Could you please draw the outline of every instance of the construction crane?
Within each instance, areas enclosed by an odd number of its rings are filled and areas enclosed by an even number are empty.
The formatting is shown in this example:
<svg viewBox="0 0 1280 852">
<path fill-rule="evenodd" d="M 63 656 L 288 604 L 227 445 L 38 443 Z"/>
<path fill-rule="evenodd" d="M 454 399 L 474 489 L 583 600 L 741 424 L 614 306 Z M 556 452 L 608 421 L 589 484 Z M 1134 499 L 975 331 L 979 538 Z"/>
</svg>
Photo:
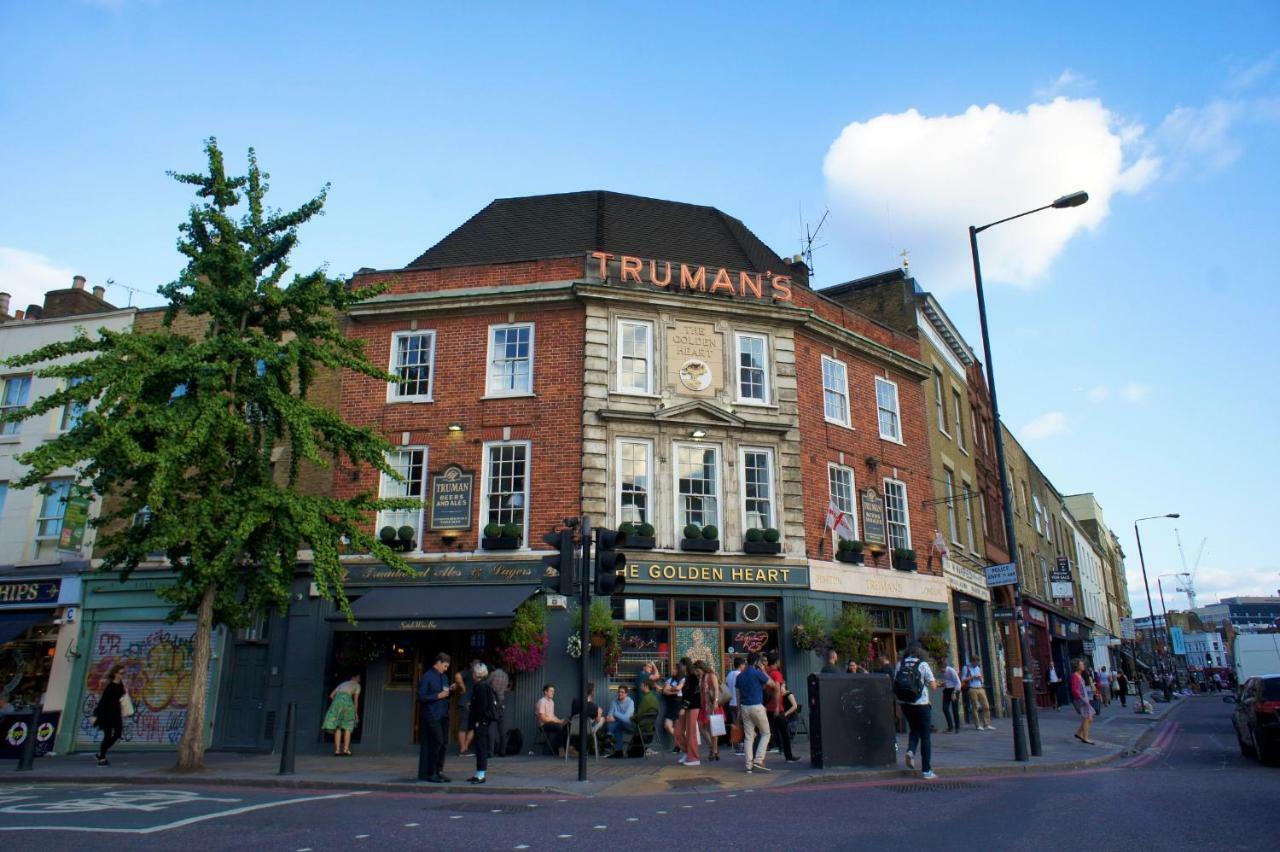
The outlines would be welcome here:
<svg viewBox="0 0 1280 852">
<path fill-rule="evenodd" d="M 1179 576 L 1185 587 L 1177 589 L 1187 595 L 1190 610 L 1194 610 L 1196 606 L 1196 593 L 1194 585 L 1195 575 L 1202 559 L 1207 542 L 1207 538 L 1203 538 L 1198 550 L 1194 565 L 1188 573 L 1185 555 L 1178 530 L 1175 526 L 1175 535 L 1182 563 L 1183 571 Z"/>
</svg>

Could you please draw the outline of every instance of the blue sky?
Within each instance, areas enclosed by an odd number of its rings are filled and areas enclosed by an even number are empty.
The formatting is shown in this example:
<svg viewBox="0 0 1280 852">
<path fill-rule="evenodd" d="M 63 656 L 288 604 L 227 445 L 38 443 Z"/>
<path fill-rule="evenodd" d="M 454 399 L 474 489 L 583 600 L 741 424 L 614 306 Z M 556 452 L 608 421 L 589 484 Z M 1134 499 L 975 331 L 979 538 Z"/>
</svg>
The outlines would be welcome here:
<svg viewBox="0 0 1280 852">
<path fill-rule="evenodd" d="M 405 264 L 494 197 L 601 188 L 714 205 L 739 218 L 782 254 L 798 252 L 800 223 L 832 210 L 815 258 L 818 287 L 894 267 L 905 247 L 920 283 L 936 293 L 973 344 L 978 344 L 964 230 L 1086 188 L 1095 200 L 1075 211 L 1048 211 L 984 234 L 984 264 L 1004 417 L 1062 492 L 1095 491 L 1127 550 L 1131 589 L 1141 589 L 1131 525 L 1135 517 L 1177 511 L 1183 518 L 1143 525 L 1150 576 L 1181 570 L 1173 524 L 1181 531 L 1189 563 L 1207 538 L 1197 580 L 1202 599 L 1280 589 L 1280 562 L 1271 532 L 1278 463 L 1275 328 L 1280 317 L 1276 199 L 1280 194 L 1280 7 L 1273 3 L 1077 5 L 1067 14 L 1059 4 L 925 4 L 906 10 L 862 4 L 644 4 L 396 4 L 359 4 L 53 0 L 0 7 L 0 282 L 22 306 L 76 273 L 150 291 L 177 275 L 176 228 L 191 198 L 164 170 L 198 170 L 203 138 L 214 134 L 237 166 L 251 144 L 272 177 L 274 204 L 291 207 L 332 181 L 327 215 L 304 230 L 298 268 L 327 263 L 333 273 Z"/>
</svg>

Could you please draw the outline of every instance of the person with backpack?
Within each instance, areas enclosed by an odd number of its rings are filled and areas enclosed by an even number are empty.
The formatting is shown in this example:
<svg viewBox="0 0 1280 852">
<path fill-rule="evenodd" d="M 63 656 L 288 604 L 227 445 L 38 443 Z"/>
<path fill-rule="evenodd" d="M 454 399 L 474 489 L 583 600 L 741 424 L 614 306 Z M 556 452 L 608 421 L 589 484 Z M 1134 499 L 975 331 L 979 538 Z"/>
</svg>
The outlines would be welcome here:
<svg viewBox="0 0 1280 852">
<path fill-rule="evenodd" d="M 491 747 L 491 725 L 500 717 L 502 709 L 496 692 L 488 681 L 489 673 L 487 667 L 483 662 L 476 661 L 471 665 L 472 687 L 468 715 L 468 727 L 473 733 L 472 742 L 475 748 L 476 771 L 474 776 L 468 779 L 469 783 L 477 785 L 485 783 L 488 759 Z"/>
<path fill-rule="evenodd" d="M 922 778 L 928 780 L 937 778 L 931 767 L 931 709 L 929 689 L 938 685 L 928 664 L 924 659 L 924 650 L 918 642 L 910 646 L 905 657 L 899 662 L 893 677 L 893 690 L 910 730 L 905 760 L 907 767 L 914 769 L 917 749 L 921 758 Z"/>
</svg>

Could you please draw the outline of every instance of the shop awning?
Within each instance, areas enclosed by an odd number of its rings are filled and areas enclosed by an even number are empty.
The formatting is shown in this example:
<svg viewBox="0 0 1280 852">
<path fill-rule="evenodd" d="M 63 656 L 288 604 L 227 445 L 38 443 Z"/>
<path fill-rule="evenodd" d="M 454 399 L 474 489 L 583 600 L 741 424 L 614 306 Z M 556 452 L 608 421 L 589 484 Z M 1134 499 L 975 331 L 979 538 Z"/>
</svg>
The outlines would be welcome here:
<svg viewBox="0 0 1280 852">
<path fill-rule="evenodd" d="M 48 620 L 53 612 L 49 610 L 27 611 L 0 613 L 0 645 L 10 642 L 25 633 L 31 625 Z"/>
<path fill-rule="evenodd" d="M 503 627 L 509 624 L 517 607 L 542 588 L 535 585 L 473 585 L 469 586 L 415 586 L 374 588 L 351 604 L 357 624 L 350 624 L 340 612 L 328 617 L 337 630 L 373 631 L 486 629 Z"/>
</svg>

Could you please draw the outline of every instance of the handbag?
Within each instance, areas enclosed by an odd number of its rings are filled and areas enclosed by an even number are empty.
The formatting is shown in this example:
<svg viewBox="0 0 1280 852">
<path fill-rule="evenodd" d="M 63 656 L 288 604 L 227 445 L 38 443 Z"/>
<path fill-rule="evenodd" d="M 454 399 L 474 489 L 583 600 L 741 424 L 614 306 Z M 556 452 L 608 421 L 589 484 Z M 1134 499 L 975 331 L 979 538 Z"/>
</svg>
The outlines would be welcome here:
<svg viewBox="0 0 1280 852">
<path fill-rule="evenodd" d="M 120 697 L 121 718 L 128 718 L 135 714 L 135 708 L 132 700 L 127 691 Z"/>
<path fill-rule="evenodd" d="M 737 745 L 743 742 L 744 738 L 744 733 L 742 723 L 735 722 L 730 726 L 729 733 L 729 740 L 732 745 Z"/>
<path fill-rule="evenodd" d="M 725 717 L 723 713 L 713 713 L 708 716 L 709 730 L 712 737 L 718 737 L 726 734 Z"/>
</svg>

